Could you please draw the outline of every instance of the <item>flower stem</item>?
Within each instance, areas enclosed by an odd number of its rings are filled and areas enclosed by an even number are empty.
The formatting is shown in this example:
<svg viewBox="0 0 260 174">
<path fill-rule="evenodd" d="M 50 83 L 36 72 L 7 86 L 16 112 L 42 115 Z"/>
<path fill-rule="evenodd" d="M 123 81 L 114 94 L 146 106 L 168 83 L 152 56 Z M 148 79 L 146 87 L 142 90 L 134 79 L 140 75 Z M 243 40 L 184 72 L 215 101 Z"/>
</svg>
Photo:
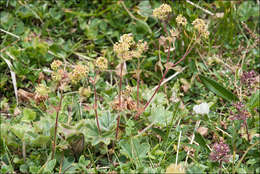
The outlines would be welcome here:
<svg viewBox="0 0 260 174">
<path fill-rule="evenodd" d="M 125 63 L 121 63 L 120 66 L 120 75 L 119 90 L 119 107 L 121 112 L 122 107 L 122 103 L 121 99 L 122 93 L 122 78 L 123 64 Z M 120 118 L 120 113 L 117 118 L 117 122 L 116 133 L 116 141 L 118 137 L 119 128 Z"/>
<path fill-rule="evenodd" d="M 247 120 L 244 121 L 244 122 L 246 130 L 247 136 L 248 141 L 250 141 L 250 138 L 248 129 Z"/>
<path fill-rule="evenodd" d="M 219 174 L 222 174 L 222 161 L 220 161 L 220 167 Z"/>
<path fill-rule="evenodd" d="M 96 85 L 95 87 L 96 83 L 96 76 L 98 75 L 98 71 L 94 78 L 93 84 L 94 90 L 94 96 L 95 100 L 94 104 L 94 108 L 96 120 L 97 125 L 99 133 L 101 133 L 101 131 L 98 118 L 97 106 L 98 108 L 97 103 L 97 98 Z"/>
<path fill-rule="evenodd" d="M 169 70 L 169 67 L 166 67 L 166 69 L 156 89 L 153 94 L 145 105 L 143 109 L 139 112 L 137 114 L 135 117 L 138 118 L 145 110 L 149 105 L 154 97 L 155 95 L 158 91 L 161 86 L 162 83 L 165 78 L 165 77 Z M 189 46 L 182 58 L 178 60 L 175 64 L 171 65 L 171 68 L 176 66 L 177 65 L 187 57 L 187 56 L 191 51 L 195 45 L 196 41 L 189 50 Z M 169 49 L 170 51 L 170 46 Z M 168 56 L 170 55 L 169 53 Z"/>
<path fill-rule="evenodd" d="M 56 117 L 55 126 L 54 135 L 53 146 L 52 151 L 52 155 L 51 159 L 53 159 L 55 154 L 56 148 L 56 138 L 57 134 L 58 122 L 59 113 L 61 109 L 63 97 L 63 93 L 61 90 L 59 105 L 56 111 Z"/>
<path fill-rule="evenodd" d="M 139 109 L 139 91 L 140 77 L 140 61 L 138 57 L 138 61 L 137 74 L 137 112 Z"/>
</svg>

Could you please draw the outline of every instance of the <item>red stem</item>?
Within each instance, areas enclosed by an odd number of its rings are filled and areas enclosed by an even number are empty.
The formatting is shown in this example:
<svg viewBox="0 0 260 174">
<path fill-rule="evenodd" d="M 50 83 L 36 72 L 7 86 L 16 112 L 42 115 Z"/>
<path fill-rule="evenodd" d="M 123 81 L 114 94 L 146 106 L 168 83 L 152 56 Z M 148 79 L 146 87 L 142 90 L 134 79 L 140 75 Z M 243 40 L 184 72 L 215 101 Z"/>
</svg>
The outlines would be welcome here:
<svg viewBox="0 0 260 174">
<path fill-rule="evenodd" d="M 137 111 L 139 111 L 139 90 L 140 76 L 140 61 L 138 57 L 138 63 L 137 76 Z"/>
<path fill-rule="evenodd" d="M 122 75 L 123 67 L 123 63 L 121 63 L 120 68 L 120 75 L 119 90 L 119 105 L 120 111 L 122 108 L 122 103 L 121 99 L 122 91 Z M 120 115 L 118 115 L 117 120 L 116 136 L 116 141 L 118 137 L 119 127 L 120 119 Z"/>
<path fill-rule="evenodd" d="M 153 98 L 158 91 L 161 85 L 161 84 L 165 78 L 166 74 L 168 73 L 169 69 L 167 66 L 166 69 L 163 75 L 163 76 L 160 81 L 156 89 L 151 97 L 145 105 L 143 109 L 139 112 L 137 113 L 136 118 L 138 118 L 145 110 L 149 105 L 151 102 Z M 194 43 L 193 46 L 189 49 L 187 49 L 187 50 L 181 59 L 171 66 L 172 67 L 176 66 L 178 64 L 183 60 L 185 59 L 187 55 L 188 55 L 195 45 Z"/>
<path fill-rule="evenodd" d="M 53 159 L 55 154 L 56 148 L 56 139 L 57 133 L 58 123 L 58 119 L 59 113 L 61 109 L 62 101 L 63 97 L 63 93 L 61 90 L 61 94 L 58 109 L 57 107 L 56 116 L 55 127 L 54 134 L 54 138 L 52 151 L 52 155 L 51 159 Z"/>
</svg>

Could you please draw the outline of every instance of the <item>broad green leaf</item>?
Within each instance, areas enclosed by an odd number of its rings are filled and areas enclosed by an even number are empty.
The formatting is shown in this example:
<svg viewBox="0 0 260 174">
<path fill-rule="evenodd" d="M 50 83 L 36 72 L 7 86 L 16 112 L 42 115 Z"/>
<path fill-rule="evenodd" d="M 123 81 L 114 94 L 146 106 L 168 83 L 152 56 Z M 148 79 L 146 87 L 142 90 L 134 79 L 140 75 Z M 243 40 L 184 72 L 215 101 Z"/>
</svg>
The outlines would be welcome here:
<svg viewBox="0 0 260 174">
<path fill-rule="evenodd" d="M 151 7 L 149 0 L 144 0 L 140 2 L 138 6 L 139 10 L 138 13 L 143 16 L 146 17 L 148 17 L 152 15 L 153 9 Z"/>
<path fill-rule="evenodd" d="M 39 135 L 35 138 L 35 139 L 31 141 L 31 143 L 36 145 L 41 146 L 45 145 L 49 142 L 50 138 L 49 136 Z"/>
<path fill-rule="evenodd" d="M 140 143 L 140 139 L 136 138 L 131 138 L 127 140 L 121 140 L 119 143 L 119 144 L 121 148 L 120 152 L 130 159 L 134 162 L 139 162 L 144 158 L 145 158 L 147 153 L 149 152 L 150 146 L 148 143 Z"/>
<path fill-rule="evenodd" d="M 173 114 L 169 111 L 164 108 L 164 106 L 160 105 L 155 105 L 151 110 L 151 114 L 148 118 L 151 123 L 153 123 L 153 121 L 156 125 L 161 126 L 166 126 L 171 122 Z"/>
<path fill-rule="evenodd" d="M 26 133 L 27 132 L 31 130 L 29 126 L 28 128 L 29 125 L 24 125 L 18 124 L 13 126 L 12 125 L 11 132 L 14 133 L 19 139 L 23 140 Z"/>
<path fill-rule="evenodd" d="M 232 101 L 236 101 L 238 100 L 237 96 L 232 93 L 232 92 L 228 90 L 224 87 L 215 81 L 209 78 L 202 75 L 199 75 L 199 77 L 204 85 L 204 86 L 217 95 L 225 99 L 225 100 Z"/>
<path fill-rule="evenodd" d="M 32 109 L 26 108 L 24 108 L 23 112 L 23 116 L 22 120 L 27 121 L 33 121 L 36 117 L 36 111 L 35 113 Z"/>
<path fill-rule="evenodd" d="M 101 130 L 108 131 L 113 129 L 116 125 L 116 115 L 114 114 L 109 113 L 111 112 L 107 112 L 101 115 L 100 113 L 99 121 L 101 129 Z"/>
<path fill-rule="evenodd" d="M 86 120 L 86 125 L 82 132 L 84 134 L 86 142 L 92 142 L 90 143 L 94 146 L 100 143 L 103 143 L 107 145 L 110 144 L 111 140 L 113 140 L 115 136 L 113 130 L 107 131 L 103 131 L 103 129 L 101 134 L 100 134 L 97 127 L 96 122 L 95 120 Z"/>
<path fill-rule="evenodd" d="M 56 164 L 56 159 L 55 159 L 48 161 L 48 162 L 45 167 L 43 171 L 43 173 L 54 173 L 53 170 Z"/>
</svg>

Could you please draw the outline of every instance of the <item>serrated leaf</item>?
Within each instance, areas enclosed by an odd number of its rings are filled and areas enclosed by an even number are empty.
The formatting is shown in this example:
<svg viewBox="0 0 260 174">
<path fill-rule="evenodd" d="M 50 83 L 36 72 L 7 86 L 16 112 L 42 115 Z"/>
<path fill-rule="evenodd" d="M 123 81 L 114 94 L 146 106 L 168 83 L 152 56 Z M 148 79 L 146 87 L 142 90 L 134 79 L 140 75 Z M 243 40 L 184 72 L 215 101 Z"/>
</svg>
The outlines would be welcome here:
<svg viewBox="0 0 260 174">
<path fill-rule="evenodd" d="M 150 146 L 148 143 L 140 143 L 140 139 L 136 138 L 131 138 L 127 140 L 121 140 L 119 143 L 121 149 L 120 152 L 126 156 L 128 158 L 134 161 L 135 162 L 139 161 L 146 157 L 146 154 L 149 152 Z"/>
<path fill-rule="evenodd" d="M 209 78 L 202 75 L 199 75 L 200 80 L 201 80 L 204 85 L 204 86 L 217 95 L 225 99 L 225 100 L 232 101 L 236 101 L 238 100 L 237 96 L 232 93 L 232 92 L 228 90 L 224 87 L 215 81 Z"/>
</svg>

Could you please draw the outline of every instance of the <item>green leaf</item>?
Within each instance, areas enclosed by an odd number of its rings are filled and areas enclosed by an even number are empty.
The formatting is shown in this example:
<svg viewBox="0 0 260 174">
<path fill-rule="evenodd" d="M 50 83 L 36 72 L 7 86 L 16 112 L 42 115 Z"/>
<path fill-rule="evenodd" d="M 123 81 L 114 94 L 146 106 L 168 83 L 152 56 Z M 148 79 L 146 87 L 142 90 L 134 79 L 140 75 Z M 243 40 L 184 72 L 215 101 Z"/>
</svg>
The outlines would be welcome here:
<svg viewBox="0 0 260 174">
<path fill-rule="evenodd" d="M 49 142 L 50 138 L 49 136 L 39 135 L 38 134 L 37 138 L 36 138 L 30 142 L 35 145 L 41 146 L 45 145 Z"/>
<path fill-rule="evenodd" d="M 23 112 L 23 116 L 22 120 L 27 121 L 32 121 L 36 118 L 36 114 L 33 110 L 28 108 L 24 108 Z"/>
<path fill-rule="evenodd" d="M 173 114 L 169 111 L 164 108 L 165 107 L 161 105 L 157 106 L 159 105 L 154 105 L 151 110 L 151 114 L 148 118 L 151 123 L 154 122 L 156 125 L 161 126 L 166 126 L 171 122 Z"/>
<path fill-rule="evenodd" d="M 199 75 L 199 77 L 204 85 L 204 86 L 217 95 L 225 99 L 225 100 L 232 101 L 236 101 L 238 100 L 237 96 L 232 93 L 232 92 L 228 90 L 224 87 L 215 81 L 209 78 L 202 75 Z"/>
<path fill-rule="evenodd" d="M 113 130 L 107 131 L 103 131 L 102 129 L 102 134 L 100 134 L 97 127 L 96 122 L 95 120 L 86 120 L 86 125 L 84 129 L 82 129 L 82 132 L 86 138 L 86 142 L 92 142 L 90 143 L 94 146 L 100 143 L 103 143 L 107 145 L 110 144 L 111 140 L 113 140 L 115 136 Z"/>
<path fill-rule="evenodd" d="M 53 173 L 53 170 L 56 164 L 56 159 L 55 159 L 48 161 L 48 162 L 43 171 L 43 173 Z"/>
<path fill-rule="evenodd" d="M 26 133 L 31 130 L 29 126 L 28 128 L 28 125 L 24 125 L 19 124 L 12 126 L 11 131 L 13 133 L 20 139 L 23 140 Z"/>
<path fill-rule="evenodd" d="M 260 107 L 260 97 L 259 99 L 260 95 L 259 97 L 260 91 L 258 90 L 257 89 L 256 93 L 251 96 L 248 102 L 248 105 L 251 110 L 256 109 L 254 108 Z"/>
<path fill-rule="evenodd" d="M 148 17 L 152 15 L 153 9 L 151 7 L 149 0 L 143 0 L 145 1 L 141 1 L 138 6 L 139 10 L 138 13 L 143 16 L 146 17 Z"/>
<path fill-rule="evenodd" d="M 148 143 L 140 143 L 140 139 L 136 138 L 131 138 L 127 140 L 121 140 L 119 143 L 119 144 L 121 148 L 120 152 L 130 159 L 135 163 L 135 162 L 139 162 L 147 156 L 146 154 L 149 152 L 150 146 Z"/>
<path fill-rule="evenodd" d="M 209 152 L 210 152 L 210 150 L 206 144 L 206 143 L 205 139 L 200 135 L 202 134 L 196 133 L 195 134 L 195 141 L 199 143 L 199 145 L 205 149 Z"/>
</svg>

